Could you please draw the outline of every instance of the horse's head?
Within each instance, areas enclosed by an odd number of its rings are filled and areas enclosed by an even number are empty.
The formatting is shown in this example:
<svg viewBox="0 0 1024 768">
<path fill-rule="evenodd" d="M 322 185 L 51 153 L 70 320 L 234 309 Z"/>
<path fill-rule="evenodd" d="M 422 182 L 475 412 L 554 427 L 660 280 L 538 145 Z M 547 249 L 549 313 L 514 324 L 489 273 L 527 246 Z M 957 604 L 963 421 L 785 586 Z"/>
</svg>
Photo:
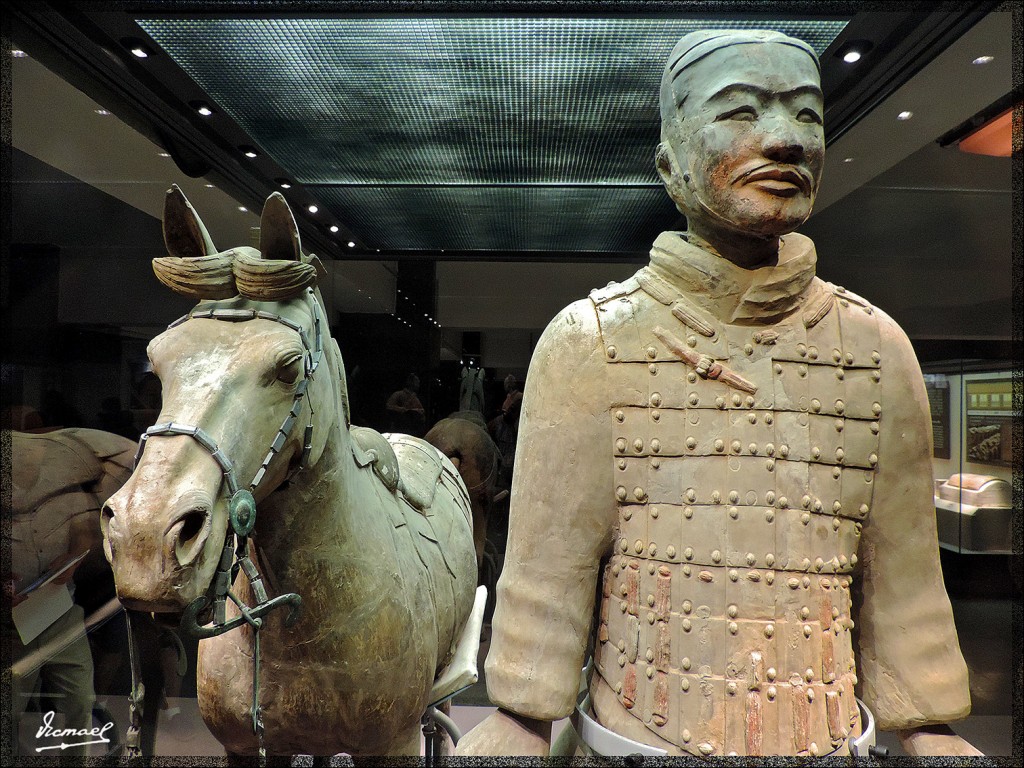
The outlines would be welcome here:
<svg viewBox="0 0 1024 768">
<path fill-rule="evenodd" d="M 333 429 L 346 418 L 340 358 L 315 287 L 320 261 L 302 254 L 294 218 L 283 197 L 276 193 L 266 201 L 261 222 L 261 252 L 245 246 L 218 253 L 197 214 L 176 186 L 166 196 L 163 233 L 170 256 L 154 260 L 154 270 L 163 284 L 201 301 L 196 308 L 151 342 L 147 353 L 163 387 L 162 409 L 156 425 L 143 436 L 134 473 L 122 489 L 107 501 L 101 516 L 105 555 L 112 565 L 119 597 L 128 607 L 155 612 L 178 612 L 207 591 L 232 531 L 248 532 L 258 503 L 300 467 L 316 464 Z"/>
</svg>

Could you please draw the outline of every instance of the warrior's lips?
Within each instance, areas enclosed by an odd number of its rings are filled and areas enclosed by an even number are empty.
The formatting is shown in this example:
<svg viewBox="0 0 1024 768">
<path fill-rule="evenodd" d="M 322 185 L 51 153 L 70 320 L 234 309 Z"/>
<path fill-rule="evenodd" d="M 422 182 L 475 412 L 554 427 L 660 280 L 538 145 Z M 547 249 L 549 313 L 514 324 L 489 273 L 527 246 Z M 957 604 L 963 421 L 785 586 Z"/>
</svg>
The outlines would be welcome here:
<svg viewBox="0 0 1024 768">
<path fill-rule="evenodd" d="M 797 171 L 773 168 L 766 168 L 750 174 L 743 179 L 744 184 L 754 183 L 760 188 L 772 194 L 789 197 L 798 193 L 809 194 L 810 190 L 810 185 L 806 178 Z"/>
</svg>

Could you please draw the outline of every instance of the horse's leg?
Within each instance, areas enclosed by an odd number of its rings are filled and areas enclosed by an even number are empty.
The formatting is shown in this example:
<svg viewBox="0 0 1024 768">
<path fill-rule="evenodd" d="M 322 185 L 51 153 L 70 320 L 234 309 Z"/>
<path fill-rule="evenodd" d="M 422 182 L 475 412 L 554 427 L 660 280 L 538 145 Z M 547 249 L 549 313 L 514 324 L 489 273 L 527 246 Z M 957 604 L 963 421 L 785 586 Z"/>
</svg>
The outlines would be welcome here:
<svg viewBox="0 0 1024 768">
<path fill-rule="evenodd" d="M 413 766 L 419 766 L 421 762 L 420 756 L 421 748 L 421 733 L 419 721 L 405 732 L 397 734 L 387 751 L 381 755 L 352 756 L 353 763 L 356 768 L 362 768 L 366 766 L 376 766 L 379 762 L 377 758 L 382 756 L 392 758 L 409 757 L 408 765 Z M 405 764 L 405 761 L 391 759 L 388 764 Z"/>
</svg>

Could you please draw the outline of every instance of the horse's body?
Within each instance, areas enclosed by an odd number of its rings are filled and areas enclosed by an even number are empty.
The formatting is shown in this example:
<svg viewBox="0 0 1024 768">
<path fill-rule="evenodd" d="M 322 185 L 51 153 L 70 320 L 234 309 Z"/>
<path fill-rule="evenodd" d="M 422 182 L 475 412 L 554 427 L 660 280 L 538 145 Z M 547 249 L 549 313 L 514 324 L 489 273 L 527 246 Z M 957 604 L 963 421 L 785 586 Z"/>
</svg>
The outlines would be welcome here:
<svg viewBox="0 0 1024 768">
<path fill-rule="evenodd" d="M 261 291 L 244 280 L 237 261 L 247 257 L 253 269 L 306 267 L 284 199 L 274 196 L 265 208 L 262 232 L 265 262 L 255 263 L 249 248 L 229 252 L 242 295 L 202 302 L 189 319 L 155 338 L 148 350 L 165 389 L 160 422 L 199 427 L 236 471 L 239 487 L 254 477 L 253 494 L 259 510 L 247 549 L 271 597 L 294 592 L 302 597 L 300 619 L 288 628 L 281 612 L 267 613 L 259 637 L 259 699 L 268 754 L 418 754 L 418 726 L 437 673 L 448 661 L 472 607 L 476 572 L 468 497 L 454 466 L 429 444 L 403 435 L 386 440 L 370 430 L 349 427 L 343 365 L 337 345 L 327 336 L 319 295 L 308 285 L 280 300 L 260 300 Z M 226 473 L 197 436 L 157 431 L 150 436 L 133 477 L 105 509 L 104 526 L 120 598 L 128 605 L 142 610 L 179 612 L 207 593 L 231 530 L 222 480 Z M 230 753 L 252 755 L 258 750 L 252 715 L 255 632 L 247 625 L 199 641 L 198 704 L 208 727 Z M 173 255 L 183 239 L 213 255 L 202 224 L 175 223 L 184 207 L 169 198 L 164 234 Z M 259 601 L 241 570 L 232 592 L 249 607 Z M 272 258 L 290 239 L 280 230 L 286 217 L 295 251 L 290 264 Z M 235 282 L 224 265 L 201 269 L 214 280 Z M 224 321 L 229 309 L 264 313 L 241 322 Z M 303 470 L 303 424 L 314 424 Z M 274 432 L 292 408 L 296 427 Z M 175 277 L 192 268 L 187 258 L 174 263 Z M 169 283 L 164 264 L 157 264 L 158 277 Z M 227 620 L 240 612 L 228 601 Z M 205 296 L 217 292 L 199 280 Z M 207 309 L 220 313 L 200 319 Z"/>
</svg>

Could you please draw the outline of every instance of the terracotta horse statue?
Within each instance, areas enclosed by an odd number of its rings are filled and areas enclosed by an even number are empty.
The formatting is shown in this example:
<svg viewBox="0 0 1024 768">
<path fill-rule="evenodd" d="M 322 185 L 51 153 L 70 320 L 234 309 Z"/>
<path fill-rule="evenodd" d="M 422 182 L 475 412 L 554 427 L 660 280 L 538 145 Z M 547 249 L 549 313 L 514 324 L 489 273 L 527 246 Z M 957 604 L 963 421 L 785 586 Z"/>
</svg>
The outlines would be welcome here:
<svg viewBox="0 0 1024 768">
<path fill-rule="evenodd" d="M 126 606 L 140 611 L 182 613 L 181 625 L 199 635 L 198 698 L 202 719 L 231 756 L 274 755 L 419 755 L 419 718 L 438 695 L 437 678 L 452 658 L 474 606 L 476 567 L 468 494 L 456 468 L 431 444 L 405 435 L 387 436 L 351 425 L 342 357 L 329 333 L 316 281 L 324 275 L 319 259 L 302 253 L 296 223 L 283 196 L 268 197 L 261 217 L 260 252 L 246 246 L 219 252 L 185 196 L 174 186 L 165 201 L 164 236 L 170 256 L 153 260 L 157 277 L 173 290 L 201 300 L 193 310 L 152 341 L 147 351 L 164 390 L 159 422 L 143 435 L 134 474 L 102 510 L 102 527 L 119 597 Z"/>
</svg>

